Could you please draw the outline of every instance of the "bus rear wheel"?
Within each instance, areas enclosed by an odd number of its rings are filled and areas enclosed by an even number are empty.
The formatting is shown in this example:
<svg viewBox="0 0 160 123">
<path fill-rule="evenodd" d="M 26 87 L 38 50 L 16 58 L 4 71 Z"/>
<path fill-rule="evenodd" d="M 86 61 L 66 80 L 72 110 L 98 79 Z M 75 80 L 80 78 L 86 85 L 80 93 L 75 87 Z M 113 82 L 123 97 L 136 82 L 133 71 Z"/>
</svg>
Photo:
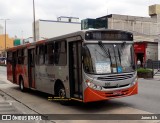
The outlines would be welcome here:
<svg viewBox="0 0 160 123">
<path fill-rule="evenodd" d="M 26 89 L 24 86 L 24 82 L 22 78 L 21 77 L 19 84 L 20 89 L 23 93 Z"/>
</svg>

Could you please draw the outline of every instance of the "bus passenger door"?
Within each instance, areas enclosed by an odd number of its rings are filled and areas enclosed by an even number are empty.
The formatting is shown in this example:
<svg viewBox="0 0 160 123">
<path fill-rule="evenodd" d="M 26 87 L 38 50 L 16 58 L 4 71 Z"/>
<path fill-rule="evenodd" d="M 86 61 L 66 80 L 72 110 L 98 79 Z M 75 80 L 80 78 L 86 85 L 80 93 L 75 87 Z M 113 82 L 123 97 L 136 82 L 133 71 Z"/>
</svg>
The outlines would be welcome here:
<svg viewBox="0 0 160 123">
<path fill-rule="evenodd" d="M 28 78 L 29 86 L 30 88 L 34 88 L 35 86 L 35 71 L 34 73 L 35 69 L 35 56 L 34 58 L 35 54 L 35 49 L 28 49 Z"/>
<path fill-rule="evenodd" d="M 81 55 L 81 41 L 77 41 L 75 42 L 70 42 L 69 45 L 69 75 L 70 87 L 70 91 L 71 97 L 76 98 L 82 99 L 82 95 L 83 97 L 82 92 L 82 70 Z"/>
<path fill-rule="evenodd" d="M 17 51 L 13 52 L 13 57 L 12 68 L 13 82 L 14 83 L 16 83 L 16 71 L 17 57 L 17 52 L 15 52 Z"/>
</svg>

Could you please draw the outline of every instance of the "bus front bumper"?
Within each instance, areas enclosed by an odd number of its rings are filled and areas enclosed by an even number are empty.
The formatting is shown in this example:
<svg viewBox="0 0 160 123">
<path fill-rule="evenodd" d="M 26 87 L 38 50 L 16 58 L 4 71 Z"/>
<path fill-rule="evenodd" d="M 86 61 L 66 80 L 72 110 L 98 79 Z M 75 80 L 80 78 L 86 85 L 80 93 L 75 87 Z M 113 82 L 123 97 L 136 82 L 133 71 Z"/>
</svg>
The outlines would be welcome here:
<svg viewBox="0 0 160 123">
<path fill-rule="evenodd" d="M 136 82 L 134 86 L 133 84 L 133 86 L 129 88 L 116 91 L 102 91 L 94 90 L 88 87 L 86 89 L 84 92 L 84 102 L 90 102 L 99 101 L 106 100 L 110 99 L 123 97 L 128 96 L 129 96 L 133 95 L 138 94 L 138 82 Z"/>
</svg>

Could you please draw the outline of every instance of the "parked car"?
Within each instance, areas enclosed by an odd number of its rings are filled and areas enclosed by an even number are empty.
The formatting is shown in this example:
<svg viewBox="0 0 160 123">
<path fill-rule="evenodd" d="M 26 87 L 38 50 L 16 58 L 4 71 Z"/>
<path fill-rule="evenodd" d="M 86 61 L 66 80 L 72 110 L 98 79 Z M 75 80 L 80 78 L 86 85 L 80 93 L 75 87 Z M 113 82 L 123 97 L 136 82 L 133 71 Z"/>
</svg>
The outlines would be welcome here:
<svg viewBox="0 0 160 123">
<path fill-rule="evenodd" d="M 6 58 L 4 57 L 0 57 L 0 64 L 5 64 L 5 62 Z"/>
</svg>

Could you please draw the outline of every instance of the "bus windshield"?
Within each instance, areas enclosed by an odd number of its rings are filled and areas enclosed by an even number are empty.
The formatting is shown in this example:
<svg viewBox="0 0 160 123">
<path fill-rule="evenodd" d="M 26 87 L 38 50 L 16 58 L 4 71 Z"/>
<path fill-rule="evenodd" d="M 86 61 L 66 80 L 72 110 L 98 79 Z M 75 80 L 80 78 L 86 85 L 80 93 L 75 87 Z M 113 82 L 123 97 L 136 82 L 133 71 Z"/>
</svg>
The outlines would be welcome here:
<svg viewBox="0 0 160 123">
<path fill-rule="evenodd" d="M 132 44 L 123 43 L 115 44 L 104 44 L 100 43 L 102 44 L 87 44 L 84 46 L 83 63 L 84 70 L 86 73 L 93 74 L 107 74 L 118 73 L 122 73 L 133 72 L 135 69 L 135 65 L 133 53 L 133 48 Z"/>
</svg>

